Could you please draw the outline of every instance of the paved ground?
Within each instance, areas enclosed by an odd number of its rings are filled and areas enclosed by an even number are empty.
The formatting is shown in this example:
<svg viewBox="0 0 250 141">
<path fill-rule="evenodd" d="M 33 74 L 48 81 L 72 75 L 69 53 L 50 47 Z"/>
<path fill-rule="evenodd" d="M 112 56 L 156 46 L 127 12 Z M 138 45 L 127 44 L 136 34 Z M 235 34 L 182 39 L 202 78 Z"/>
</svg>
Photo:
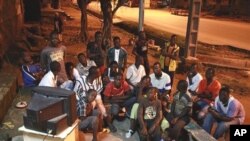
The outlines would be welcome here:
<svg viewBox="0 0 250 141">
<path fill-rule="evenodd" d="M 212 19 L 200 18 L 199 35 L 198 40 L 205 43 L 219 45 L 228 45 L 249 50 L 250 50 L 249 46 L 250 42 L 249 38 L 250 34 L 250 23 L 239 22 L 229 21 L 216 20 Z M 144 14 L 144 24 L 155 28 L 161 30 L 180 35 L 186 37 L 187 16 L 178 16 L 170 14 L 167 10 L 163 9 L 164 10 L 154 9 L 145 9 Z M 138 18 L 139 12 L 138 8 L 132 8 L 124 6 L 119 8 L 116 14 L 117 17 L 121 18 L 121 20 L 138 22 Z M 90 9 L 100 11 L 100 6 L 98 2 L 91 2 L 88 7 Z"/>
</svg>

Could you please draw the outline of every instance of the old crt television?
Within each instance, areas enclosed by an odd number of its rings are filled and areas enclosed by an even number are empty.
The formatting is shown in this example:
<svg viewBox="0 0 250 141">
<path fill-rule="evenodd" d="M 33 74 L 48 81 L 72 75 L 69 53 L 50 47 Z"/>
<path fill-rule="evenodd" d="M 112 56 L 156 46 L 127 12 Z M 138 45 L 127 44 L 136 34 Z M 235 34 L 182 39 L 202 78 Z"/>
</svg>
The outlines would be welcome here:
<svg viewBox="0 0 250 141">
<path fill-rule="evenodd" d="M 64 114 L 64 102 L 62 98 L 56 98 L 52 97 L 48 98 L 47 97 L 42 95 L 34 94 L 31 99 L 30 103 L 27 108 L 26 113 L 23 118 L 24 120 L 24 125 L 26 128 L 41 131 L 46 131 L 46 124 L 47 120 L 51 119 L 60 115 Z"/>
<path fill-rule="evenodd" d="M 51 87 L 39 86 L 34 88 L 33 87 L 32 92 L 33 94 L 37 94 L 45 96 L 49 98 L 62 98 L 64 103 L 64 108 L 63 106 L 64 111 L 67 115 L 67 120 L 68 126 L 70 126 L 75 122 L 77 118 L 76 103 L 76 96 L 74 91 L 67 90 L 65 89 Z"/>
</svg>

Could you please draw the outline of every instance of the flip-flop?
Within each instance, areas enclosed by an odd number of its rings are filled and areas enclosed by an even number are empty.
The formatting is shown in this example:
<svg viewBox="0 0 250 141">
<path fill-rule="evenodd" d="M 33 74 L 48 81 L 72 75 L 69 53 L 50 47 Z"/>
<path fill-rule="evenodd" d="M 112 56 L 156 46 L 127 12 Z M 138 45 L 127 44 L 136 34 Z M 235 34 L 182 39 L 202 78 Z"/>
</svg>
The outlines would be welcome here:
<svg viewBox="0 0 250 141">
<path fill-rule="evenodd" d="M 6 122 L 2 123 L 5 128 L 6 126 L 6 129 L 14 129 L 15 125 L 11 122 Z"/>
<path fill-rule="evenodd" d="M 18 102 L 16 105 L 16 109 L 17 108 L 21 109 L 27 107 L 27 102 L 25 101 L 20 101 L 22 102 Z"/>
<path fill-rule="evenodd" d="M 102 132 L 105 133 L 110 133 L 110 129 L 106 128 L 103 128 Z"/>
</svg>

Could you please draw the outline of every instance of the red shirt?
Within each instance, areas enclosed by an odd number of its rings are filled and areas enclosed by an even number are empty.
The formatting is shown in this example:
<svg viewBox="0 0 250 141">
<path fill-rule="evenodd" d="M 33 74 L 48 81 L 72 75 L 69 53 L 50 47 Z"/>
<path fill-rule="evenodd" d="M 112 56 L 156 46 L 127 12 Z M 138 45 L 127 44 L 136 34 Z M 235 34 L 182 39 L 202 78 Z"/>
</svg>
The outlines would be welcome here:
<svg viewBox="0 0 250 141">
<path fill-rule="evenodd" d="M 212 99 L 213 99 L 212 101 L 207 99 L 203 99 L 209 103 L 213 102 L 218 95 L 221 88 L 221 85 L 219 81 L 215 80 L 214 80 L 208 85 L 207 86 L 207 81 L 208 80 L 204 79 L 202 80 L 201 80 L 199 84 L 198 91 L 197 93 L 200 94 L 204 93 L 206 91 L 210 92 L 212 95 Z"/>
<path fill-rule="evenodd" d="M 108 84 L 107 85 L 104 91 L 104 95 L 108 97 L 113 96 L 123 96 L 125 93 L 126 92 L 130 90 L 130 88 L 127 82 L 125 81 L 124 80 L 120 88 L 117 88 L 115 87 L 113 82 L 111 82 Z"/>
</svg>

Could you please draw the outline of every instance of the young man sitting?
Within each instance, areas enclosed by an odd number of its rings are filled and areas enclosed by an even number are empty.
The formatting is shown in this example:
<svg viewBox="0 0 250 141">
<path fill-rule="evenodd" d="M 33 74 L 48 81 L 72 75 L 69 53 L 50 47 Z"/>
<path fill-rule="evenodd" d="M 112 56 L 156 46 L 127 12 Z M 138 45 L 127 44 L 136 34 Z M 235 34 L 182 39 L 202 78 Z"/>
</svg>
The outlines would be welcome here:
<svg viewBox="0 0 250 141">
<path fill-rule="evenodd" d="M 91 130 L 93 133 L 93 137 L 92 141 L 97 141 L 97 137 L 98 129 L 100 122 L 101 118 L 101 114 L 96 110 L 93 110 L 93 107 L 91 103 L 94 101 L 97 95 L 97 91 L 93 89 L 89 89 L 86 93 L 86 97 L 79 97 L 83 99 L 79 100 L 78 100 L 77 113 L 81 121 L 80 120 L 79 126 L 79 130 L 83 131 L 87 131 Z"/>
<path fill-rule="evenodd" d="M 35 63 L 34 62 L 32 58 L 30 53 L 28 52 L 23 52 L 22 57 L 22 59 L 23 63 L 21 68 L 22 72 L 22 76 L 24 85 L 26 87 L 30 87 L 37 86 L 44 74 L 43 70 L 42 72 L 42 68 L 39 64 Z"/>
<path fill-rule="evenodd" d="M 139 133 L 140 139 L 142 141 L 159 141 L 161 140 L 161 136 L 160 123 L 162 119 L 162 108 L 160 100 L 157 99 L 158 92 L 157 88 L 153 87 L 151 87 L 147 89 L 146 94 L 147 98 L 145 98 L 141 103 L 140 101 L 138 112 L 138 117 L 140 128 L 141 129 Z"/>
<path fill-rule="evenodd" d="M 127 111 L 131 111 L 130 110 L 132 106 L 135 102 L 136 101 L 136 97 L 132 97 L 129 85 L 128 84 L 123 78 L 123 74 L 121 73 L 116 73 L 114 77 L 114 82 L 110 82 L 106 87 L 104 91 L 104 102 L 106 103 L 110 103 L 111 105 L 111 113 L 112 119 L 111 119 L 112 121 L 115 115 L 116 117 L 119 113 L 120 109 L 121 108 L 125 107 Z"/>
<path fill-rule="evenodd" d="M 188 84 L 186 80 L 180 80 L 177 85 L 177 91 L 174 95 L 173 104 L 172 102 L 171 109 L 172 119 L 170 119 L 171 127 L 169 130 L 169 134 L 171 139 L 177 140 L 181 140 L 180 139 L 181 132 L 184 127 L 184 126 L 188 124 L 190 120 L 190 115 L 192 107 L 192 102 L 191 95 L 187 92 Z"/>
<path fill-rule="evenodd" d="M 232 96 L 230 94 L 230 88 L 227 86 L 225 86 L 220 89 L 219 96 L 216 97 L 214 107 L 209 107 L 208 110 L 209 113 L 206 116 L 204 120 L 203 127 L 208 133 L 211 133 L 211 128 L 212 130 L 213 123 L 217 123 L 217 127 L 215 129 L 214 135 L 215 139 L 217 139 L 223 136 L 223 134 L 229 130 L 230 125 L 239 125 L 244 123 L 245 115 L 245 111 L 243 105 L 236 99 Z"/>
</svg>

